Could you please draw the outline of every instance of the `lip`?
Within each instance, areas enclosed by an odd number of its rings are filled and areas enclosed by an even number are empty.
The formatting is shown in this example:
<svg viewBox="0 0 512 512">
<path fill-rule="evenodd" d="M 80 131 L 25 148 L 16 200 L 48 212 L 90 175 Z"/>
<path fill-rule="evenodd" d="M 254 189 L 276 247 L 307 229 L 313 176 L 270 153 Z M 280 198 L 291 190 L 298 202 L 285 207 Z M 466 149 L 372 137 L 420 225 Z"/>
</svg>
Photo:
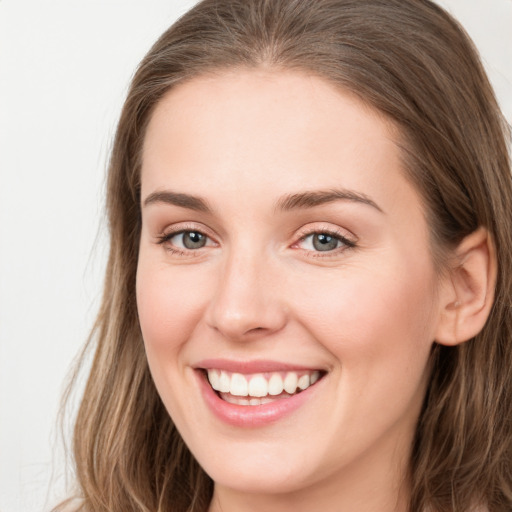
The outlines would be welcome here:
<svg viewBox="0 0 512 512">
<path fill-rule="evenodd" d="M 198 379 L 203 398 L 207 406 L 216 418 L 229 425 L 244 428 L 255 428 L 273 424 L 291 414 L 312 399 L 322 386 L 325 378 L 325 371 L 322 378 L 313 385 L 302 391 L 287 398 L 279 399 L 267 404 L 252 406 L 246 406 L 230 403 L 222 400 L 209 384 L 205 369 L 213 368 L 242 373 L 260 373 L 276 371 L 291 371 L 310 370 L 310 368 L 280 364 L 268 361 L 258 361 L 247 363 L 240 363 L 226 360 L 222 365 L 220 360 L 202 361 L 195 369 L 195 373 Z M 211 361 L 215 361 L 213 365 L 209 365 Z"/>
<path fill-rule="evenodd" d="M 324 368 L 318 368 L 291 364 L 268 360 L 238 361 L 223 359 L 205 359 L 192 366 L 195 369 L 215 369 L 227 371 L 233 373 L 249 374 L 258 373 L 276 372 L 299 371 L 312 371 L 317 370 L 324 371 Z"/>
</svg>

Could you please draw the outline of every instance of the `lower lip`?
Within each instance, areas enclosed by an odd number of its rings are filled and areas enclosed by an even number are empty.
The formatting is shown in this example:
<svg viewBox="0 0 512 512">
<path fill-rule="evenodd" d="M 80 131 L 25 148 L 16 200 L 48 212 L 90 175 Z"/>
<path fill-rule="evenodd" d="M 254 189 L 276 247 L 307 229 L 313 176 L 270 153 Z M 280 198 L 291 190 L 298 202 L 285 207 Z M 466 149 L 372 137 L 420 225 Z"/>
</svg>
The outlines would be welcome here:
<svg viewBox="0 0 512 512">
<path fill-rule="evenodd" d="M 224 422 L 234 426 L 247 428 L 264 426 L 278 421 L 304 405 L 313 395 L 317 386 L 322 384 L 322 379 L 307 389 L 288 398 L 282 398 L 266 404 L 253 406 L 249 405 L 245 406 L 229 403 L 221 399 L 211 387 L 203 371 L 197 371 L 203 396 L 208 406 L 215 416 Z"/>
</svg>

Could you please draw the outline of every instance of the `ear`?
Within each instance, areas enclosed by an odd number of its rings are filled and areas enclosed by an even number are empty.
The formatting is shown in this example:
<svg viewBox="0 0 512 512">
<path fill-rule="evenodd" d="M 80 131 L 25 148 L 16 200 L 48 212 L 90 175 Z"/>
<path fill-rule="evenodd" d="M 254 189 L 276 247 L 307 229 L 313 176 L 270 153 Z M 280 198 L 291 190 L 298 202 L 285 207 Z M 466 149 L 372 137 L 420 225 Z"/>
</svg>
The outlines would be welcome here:
<svg viewBox="0 0 512 512">
<path fill-rule="evenodd" d="M 440 344 L 452 346 L 462 343 L 476 336 L 483 328 L 489 315 L 493 303 L 497 272 L 497 264 L 494 244 L 487 230 L 483 228 L 479 228 L 463 239 L 454 252 L 454 263 L 442 285 L 442 289 L 440 293 L 440 314 L 435 340 Z"/>
</svg>

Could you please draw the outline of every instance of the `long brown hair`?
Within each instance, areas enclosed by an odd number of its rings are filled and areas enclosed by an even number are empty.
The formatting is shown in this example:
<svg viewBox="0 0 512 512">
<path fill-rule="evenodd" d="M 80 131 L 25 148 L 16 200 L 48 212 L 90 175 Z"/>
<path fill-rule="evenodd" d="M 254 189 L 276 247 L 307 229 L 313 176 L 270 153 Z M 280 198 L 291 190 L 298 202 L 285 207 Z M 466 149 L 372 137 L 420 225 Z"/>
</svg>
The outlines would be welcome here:
<svg viewBox="0 0 512 512">
<path fill-rule="evenodd" d="M 141 149 L 148 120 L 161 97 L 176 84 L 216 70 L 264 66 L 273 69 L 308 71 L 354 94 L 392 120 L 402 134 L 402 152 L 408 175 L 423 197 L 431 230 L 433 255 L 440 266 L 449 248 L 480 226 L 486 227 L 494 240 L 499 265 L 495 302 L 486 326 L 476 338 L 456 347 L 433 346 L 431 380 L 417 429 L 410 466 L 412 489 L 410 511 L 465 512 L 475 503 L 484 504 L 491 511 L 512 511 L 512 184 L 507 146 L 509 133 L 475 49 L 460 25 L 438 6 L 428 0 L 203 0 L 162 35 L 141 63 L 133 79 L 118 126 L 110 162 L 107 191 L 110 249 L 102 304 L 89 344 L 96 349 L 74 432 L 74 455 L 82 510 L 90 512 L 206 511 L 214 486 L 187 449 L 160 400 L 150 377 L 137 316 L 135 285 L 140 229 L 140 185 Z"/>
</svg>

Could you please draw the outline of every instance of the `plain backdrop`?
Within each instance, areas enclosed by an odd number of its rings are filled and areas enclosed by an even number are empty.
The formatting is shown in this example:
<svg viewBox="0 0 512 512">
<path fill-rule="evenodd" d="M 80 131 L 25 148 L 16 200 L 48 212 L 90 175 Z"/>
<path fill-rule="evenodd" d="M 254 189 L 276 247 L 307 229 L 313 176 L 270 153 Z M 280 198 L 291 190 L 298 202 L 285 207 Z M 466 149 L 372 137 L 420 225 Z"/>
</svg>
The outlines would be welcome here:
<svg viewBox="0 0 512 512">
<path fill-rule="evenodd" d="M 63 451 L 58 441 L 57 416 L 66 375 L 88 333 L 97 310 L 108 243 L 103 220 L 104 180 L 108 153 L 120 108 L 133 70 L 157 37 L 180 15 L 196 2 L 192 0 L 0 0 L 0 512 L 46 511 L 65 494 L 65 471 Z M 442 4 L 462 22 L 479 48 L 509 123 L 512 119 L 512 0 L 441 0 Z"/>
</svg>

